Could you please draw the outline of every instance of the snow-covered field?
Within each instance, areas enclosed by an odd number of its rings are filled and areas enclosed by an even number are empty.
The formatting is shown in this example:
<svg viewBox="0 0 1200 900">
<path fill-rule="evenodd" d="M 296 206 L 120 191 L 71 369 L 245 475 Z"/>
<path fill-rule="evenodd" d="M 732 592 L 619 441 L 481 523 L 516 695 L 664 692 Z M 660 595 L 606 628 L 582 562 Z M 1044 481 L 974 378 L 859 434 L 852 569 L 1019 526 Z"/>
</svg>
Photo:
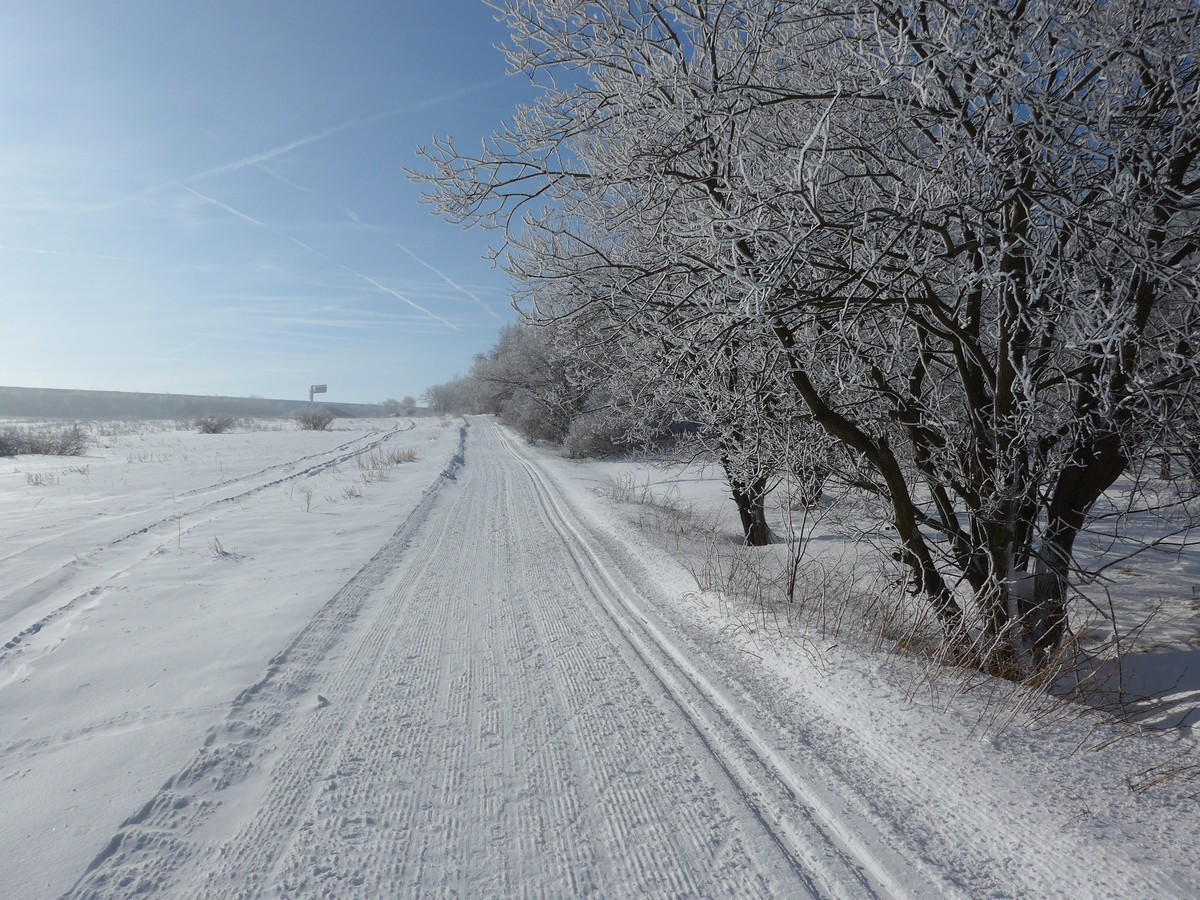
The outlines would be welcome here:
<svg viewBox="0 0 1200 900">
<path fill-rule="evenodd" d="M 5 896 L 355 896 L 468 895 L 1190 896 L 1200 893 L 1193 852 L 1200 835 L 1194 781 L 1148 777 L 1195 762 L 1190 731 L 1132 733 L 1061 704 L 1001 727 L 1014 697 L 952 678 L 933 679 L 921 659 L 872 653 L 869 628 L 823 637 L 802 614 L 719 596 L 705 562 L 733 552 L 733 525 L 718 481 L 699 471 L 653 470 L 627 463 L 574 463 L 525 444 L 483 418 L 466 428 L 463 460 L 458 423 L 420 419 L 339 422 L 330 433 L 261 430 L 209 436 L 146 423 L 116 428 L 82 458 L 22 457 L 0 460 L 0 644 L 0 881 Z M 1186 605 L 1194 558 L 1131 563 L 1129 577 Z M 824 561 L 803 573 L 832 590 L 849 561 L 832 528 L 812 532 Z M 1184 617 L 1166 629 L 1150 654 L 1187 654 L 1195 634 Z"/>
<path fill-rule="evenodd" d="M 380 548 L 435 481 L 458 446 L 458 424 L 406 419 L 338 421 L 329 432 L 267 429 L 206 436 L 165 423 L 99 423 L 100 441 L 83 457 L 20 457 L 0 459 L 0 646 L 0 842 L 0 894 L 11 897 L 56 896 L 72 884 L 129 815 L 182 764 L 241 690 L 261 677 L 269 662 Z M 392 451 L 415 450 L 417 461 L 379 466 Z"/>
</svg>

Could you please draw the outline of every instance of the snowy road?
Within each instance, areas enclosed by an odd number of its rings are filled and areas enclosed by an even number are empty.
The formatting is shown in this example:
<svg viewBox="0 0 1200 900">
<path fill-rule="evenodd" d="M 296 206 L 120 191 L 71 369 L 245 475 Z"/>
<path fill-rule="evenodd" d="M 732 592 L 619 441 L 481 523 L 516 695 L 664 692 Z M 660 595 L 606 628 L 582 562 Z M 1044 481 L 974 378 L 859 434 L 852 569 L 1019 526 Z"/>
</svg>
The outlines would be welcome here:
<svg viewBox="0 0 1200 900">
<path fill-rule="evenodd" d="M 417 511 L 367 568 L 321 611 L 259 684 L 247 690 L 188 765 L 128 821 L 72 891 L 81 897 L 131 894 L 400 896 L 420 893 L 473 895 L 645 894 L 762 896 L 898 894 L 924 881 L 895 854 L 868 851 L 865 836 L 840 825 L 757 728 L 743 720 L 701 670 L 638 612 L 640 598 L 622 573 L 622 561 L 586 539 L 586 527 L 535 464 L 494 426 L 481 421 L 471 431 L 467 464 Z"/>
<path fill-rule="evenodd" d="M 245 689 L 161 789 L 128 799 L 128 818 L 81 873 L 67 896 L 327 897 L 478 896 L 1158 896 L 1186 894 L 1191 884 L 1170 873 L 1172 848 L 1188 842 L 1152 810 L 1138 828 L 1167 837 L 1166 843 L 1117 846 L 1106 839 L 1113 823 L 1096 807 L 1095 825 L 1071 826 L 1056 787 L 1060 761 L 1025 758 L 1019 770 L 922 709 L 884 702 L 861 682 L 807 672 L 787 683 L 692 634 L 643 552 L 602 525 L 539 457 L 485 419 L 464 432 L 467 452 L 422 496 L 400 527 L 272 660 L 263 678 Z"/>
</svg>

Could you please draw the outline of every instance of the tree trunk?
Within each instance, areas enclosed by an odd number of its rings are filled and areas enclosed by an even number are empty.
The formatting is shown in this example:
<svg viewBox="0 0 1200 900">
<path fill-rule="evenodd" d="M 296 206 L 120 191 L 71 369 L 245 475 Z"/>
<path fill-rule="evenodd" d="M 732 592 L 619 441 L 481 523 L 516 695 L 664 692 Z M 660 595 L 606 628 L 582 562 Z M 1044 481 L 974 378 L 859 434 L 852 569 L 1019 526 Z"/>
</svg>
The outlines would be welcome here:
<svg viewBox="0 0 1200 900">
<path fill-rule="evenodd" d="M 773 535 L 767 522 L 765 511 L 765 498 L 767 491 L 767 478 L 760 476 L 747 480 L 742 479 L 732 473 L 728 460 L 723 458 L 722 462 L 733 499 L 737 508 L 743 529 L 746 546 L 765 546 L 773 543 Z"/>
<path fill-rule="evenodd" d="M 1035 568 L 1033 596 L 1021 608 L 1023 626 L 1035 651 L 1044 662 L 1063 645 L 1069 632 L 1067 597 L 1070 564 L 1077 528 L 1059 522 L 1051 522 L 1051 527 L 1043 543 Z"/>
<path fill-rule="evenodd" d="M 938 569 L 919 526 L 915 508 L 899 463 L 882 436 L 874 438 L 825 402 L 802 366 L 794 335 L 785 323 L 776 320 L 773 330 L 790 363 L 788 375 L 815 423 L 828 434 L 859 454 L 883 479 L 887 487 L 887 497 L 892 509 L 894 526 L 901 544 L 900 559 L 911 573 L 915 592 L 925 597 L 931 604 L 944 630 L 949 644 L 962 652 L 967 652 L 962 610 Z"/>
<path fill-rule="evenodd" d="M 978 649 L 984 670 L 994 675 L 1016 681 L 1023 681 L 1037 674 L 1054 656 L 1064 642 L 1068 631 L 1068 620 L 1065 600 L 1067 583 L 1065 573 L 1048 571 L 1039 563 L 1037 572 L 1012 571 L 1004 581 L 991 580 L 978 599 L 988 621 Z"/>
</svg>

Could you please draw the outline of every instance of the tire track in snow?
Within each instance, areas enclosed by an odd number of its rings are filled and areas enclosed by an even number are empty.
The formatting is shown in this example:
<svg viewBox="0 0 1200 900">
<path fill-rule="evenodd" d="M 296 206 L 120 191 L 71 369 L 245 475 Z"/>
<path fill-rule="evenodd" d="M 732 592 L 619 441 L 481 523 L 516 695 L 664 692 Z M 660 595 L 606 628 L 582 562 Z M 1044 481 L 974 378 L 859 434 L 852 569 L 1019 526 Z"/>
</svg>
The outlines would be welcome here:
<svg viewBox="0 0 1200 900">
<path fill-rule="evenodd" d="M 49 574 L 10 591 L 10 597 L 22 595 L 38 596 L 59 590 L 74 580 L 85 576 L 85 586 L 76 587 L 72 598 L 43 614 L 0 646 L 0 664 L 48 626 L 91 601 L 104 590 L 104 585 L 173 540 L 221 515 L 221 506 L 242 501 L 272 487 L 311 477 L 376 449 L 392 438 L 414 427 L 412 422 L 406 430 L 398 425 L 381 435 L 377 432 L 342 444 L 332 449 L 268 467 L 251 474 L 189 492 L 193 494 L 236 485 L 244 488 L 236 493 L 224 495 L 195 509 L 165 517 L 161 517 L 95 548 Z M 120 559 L 110 562 L 113 550 L 125 550 L 139 538 L 149 538 L 150 547 L 136 550 L 136 560 Z M 306 461 L 311 463 L 299 470 L 245 487 L 248 480 Z M 167 531 L 167 540 L 157 540 L 153 535 Z M 98 567 L 98 572 L 87 571 Z"/>
<path fill-rule="evenodd" d="M 223 833 L 222 802 L 226 797 L 252 802 L 265 790 L 262 774 L 278 751 L 278 733 L 296 715 L 301 698 L 319 704 L 311 688 L 322 663 L 356 627 L 370 597 L 409 555 L 410 548 L 428 520 L 444 484 L 452 479 L 463 458 L 465 427 L 460 430 L 458 453 L 402 524 L 372 559 L 329 600 L 287 647 L 273 658 L 263 679 L 248 687 L 234 701 L 224 723 L 210 730 L 204 745 L 182 771 L 170 779 L 144 806 L 127 819 L 66 896 L 73 897 L 125 897 L 135 893 L 162 894 L 180 872 L 195 864 L 206 846 L 205 830 Z"/>
<path fill-rule="evenodd" d="M 375 431 L 327 449 L 270 465 L 258 470 L 231 478 L 223 479 L 173 495 L 175 499 L 210 493 L 226 487 L 249 481 L 271 472 L 293 469 L 298 465 L 332 454 L 344 453 L 360 442 L 370 440 L 381 432 Z M 66 537 L 70 537 L 95 528 L 95 521 L 72 527 L 62 527 L 61 523 L 12 533 L 9 538 L 14 541 L 37 531 L 51 531 L 45 539 L 21 545 L 20 549 L 0 557 L 0 565 L 21 557 L 48 544 L 59 543 Z M 105 524 L 109 524 L 114 518 L 130 518 L 147 511 L 143 508 L 107 515 Z M 385 434 L 383 440 L 415 428 L 415 422 L 410 420 L 408 428 L 402 429 L 397 424 Z M 378 439 L 368 448 L 358 448 L 359 451 L 379 446 Z M 123 536 L 127 538 L 142 531 L 139 529 Z M 116 543 L 121 537 L 109 540 Z M 152 525 L 167 520 L 156 520 Z"/>
<path fill-rule="evenodd" d="M 536 488 L 546 514 L 559 529 L 597 601 L 628 641 L 635 654 L 677 703 L 729 778 L 742 789 L 747 801 L 798 867 L 818 876 L 817 890 L 833 895 L 870 893 L 891 897 L 912 895 L 908 886 L 931 880 L 930 888 L 940 895 L 959 893 L 952 885 L 915 867 L 877 835 L 866 837 L 859 830 L 872 830 L 869 821 L 844 822 L 814 787 L 806 784 L 784 757 L 636 606 L 631 585 L 619 583 L 580 532 L 578 522 L 539 469 L 505 437 L 498 434 L 501 445 L 525 469 Z M 813 843 L 823 843 L 825 853 L 814 852 Z M 789 815 L 795 815 L 802 821 L 793 823 Z"/>
<path fill-rule="evenodd" d="M 530 478 L 502 452 L 489 430 L 487 448 L 421 526 L 422 554 L 379 581 L 358 623 L 340 629 L 345 638 L 324 648 L 327 676 L 310 673 L 289 690 L 280 690 L 287 664 L 239 703 L 227 724 L 189 766 L 133 817 L 71 894 L 75 896 L 113 896 L 145 891 L 182 896 L 407 896 L 416 894 L 621 895 L 636 893 L 770 897 L 812 892 L 716 765 L 693 727 L 602 615 L 560 532 L 545 515 Z M 309 713 L 286 715 L 299 704 Z"/>
<path fill-rule="evenodd" d="M 757 701 L 777 689 L 769 679 L 757 677 L 743 685 L 736 705 L 702 683 L 695 686 L 735 713 L 737 720 L 728 732 L 749 734 L 784 780 L 793 798 L 810 807 L 814 824 L 831 832 L 832 843 L 850 858 L 877 858 L 872 874 L 878 869 L 894 874 L 875 879 L 875 887 L 890 895 L 976 896 L 1004 884 L 1017 891 L 1073 892 L 1094 897 L 1173 896 L 1187 890 L 1185 883 L 1169 873 L 1149 871 L 1119 850 L 1107 853 L 1100 867 L 1089 847 L 1089 836 L 1064 832 L 1058 820 L 1046 827 L 1022 814 L 1019 804 L 993 807 L 980 796 L 977 772 L 967 776 L 938 753 L 937 744 L 907 743 L 895 736 L 880 744 L 871 733 L 854 733 L 843 726 L 847 693 L 810 692 L 808 704 L 774 713 Z M 633 630 L 644 630 L 647 646 L 662 646 L 668 671 L 674 658 L 687 656 L 641 611 L 647 604 L 619 566 L 607 567 L 598 563 L 597 575 L 611 583 L 614 589 L 596 594 L 621 599 L 617 612 Z M 548 488 L 547 498 L 566 507 L 564 522 L 573 533 L 582 533 L 576 545 L 597 560 L 593 547 L 619 558 L 620 550 L 585 526 L 560 493 Z M 1078 851 L 1043 856 L 1035 848 L 1078 844 Z M 958 784 L 964 802 L 947 802 L 946 791 Z M 510 440 L 509 451 L 522 456 Z M 769 745 L 760 738 L 770 733 Z"/>
<path fill-rule="evenodd" d="M 336 457 L 341 453 L 343 461 L 367 450 L 375 448 L 395 435 L 415 429 L 415 421 L 409 420 L 407 428 L 401 428 L 399 424 L 382 433 L 382 437 L 376 438 L 380 431 L 375 431 L 328 449 L 271 465 L 235 478 L 225 479 L 180 493 L 179 497 L 208 493 L 220 488 L 249 481 L 272 472 L 281 470 L 289 475 L 295 467 L 313 460 L 320 460 L 313 465 L 323 468 L 328 468 L 327 461 L 321 458 L 332 454 Z M 366 442 L 363 446 L 355 447 L 362 442 Z M 279 483 L 277 479 L 269 484 Z"/>
<path fill-rule="evenodd" d="M 257 482 L 249 488 L 208 501 L 199 509 L 162 518 L 127 533 L 110 541 L 107 546 L 111 548 L 137 537 L 169 526 L 182 518 L 197 515 L 210 507 L 239 502 L 272 487 L 307 478 L 350 461 L 375 449 L 403 431 L 397 426 L 378 437 L 371 435 L 346 443 L 333 449 L 269 467 L 249 475 L 219 483 L 210 487 L 187 493 L 192 494 L 207 492 L 223 487 L 241 484 L 257 476 L 306 461 L 320 459 L 298 470 Z"/>
</svg>

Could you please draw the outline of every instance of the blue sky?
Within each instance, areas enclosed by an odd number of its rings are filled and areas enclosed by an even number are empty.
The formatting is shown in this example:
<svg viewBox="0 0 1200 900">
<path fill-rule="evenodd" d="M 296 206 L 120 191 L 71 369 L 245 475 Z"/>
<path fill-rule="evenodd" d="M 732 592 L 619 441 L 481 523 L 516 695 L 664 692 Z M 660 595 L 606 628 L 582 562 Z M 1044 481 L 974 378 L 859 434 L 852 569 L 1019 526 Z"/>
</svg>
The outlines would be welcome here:
<svg viewBox="0 0 1200 900">
<path fill-rule="evenodd" d="M 259 0 L 75 0 L 2 4 L 0 14 L 0 385 L 306 398 L 309 383 L 329 383 L 328 399 L 362 403 L 414 394 L 467 370 L 474 355 L 491 346 L 501 325 L 512 320 L 505 276 L 482 257 L 493 235 L 458 229 L 433 216 L 403 172 L 433 135 L 453 134 L 463 147 L 472 147 L 533 93 L 526 78 L 505 76 L 504 57 L 493 47 L 506 35 L 479 0 L 387 0 L 323 2 Z"/>
</svg>

